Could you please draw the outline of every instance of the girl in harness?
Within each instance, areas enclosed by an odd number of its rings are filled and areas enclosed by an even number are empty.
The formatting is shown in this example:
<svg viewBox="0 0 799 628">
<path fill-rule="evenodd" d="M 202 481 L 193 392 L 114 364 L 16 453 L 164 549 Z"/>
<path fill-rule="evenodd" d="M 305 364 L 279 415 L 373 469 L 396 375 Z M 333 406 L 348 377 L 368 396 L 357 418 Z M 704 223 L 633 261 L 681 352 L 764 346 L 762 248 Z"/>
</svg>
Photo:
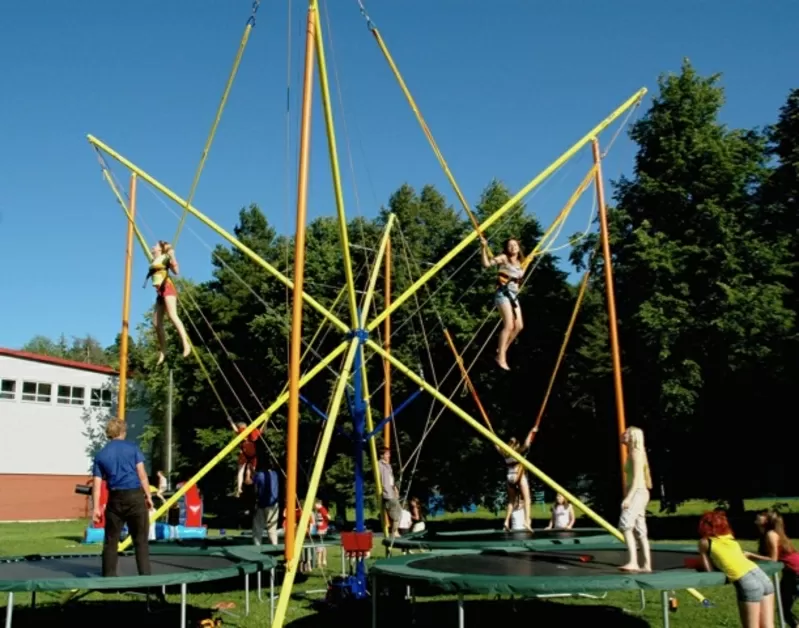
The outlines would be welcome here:
<svg viewBox="0 0 799 628">
<path fill-rule="evenodd" d="M 506 356 L 509 346 L 523 329 L 523 321 L 518 299 L 518 295 L 524 272 L 522 265 L 523 254 L 519 242 L 513 238 L 508 239 L 503 246 L 503 252 L 492 259 L 488 257 L 488 245 L 486 239 L 481 236 L 482 250 L 482 262 L 484 267 L 499 266 L 498 283 L 493 300 L 498 309 L 503 321 L 503 327 L 500 334 L 496 358 L 497 363 L 503 370 L 510 370 Z"/>
<path fill-rule="evenodd" d="M 151 250 L 153 257 L 147 276 L 148 280 L 152 278 L 152 284 L 156 290 L 155 324 L 160 350 L 157 364 L 161 365 L 165 361 L 166 343 L 164 324 L 164 314 L 165 312 L 179 333 L 183 346 L 183 356 L 187 357 L 192 351 L 186 331 L 177 313 L 177 294 L 174 284 L 169 276 L 170 272 L 178 274 L 178 265 L 172 248 L 166 241 L 159 241 Z"/>
<path fill-rule="evenodd" d="M 511 529 L 511 521 L 517 500 L 521 497 L 524 513 L 524 529 L 533 532 L 531 525 L 531 501 L 529 484 L 524 467 L 513 457 L 507 455 L 497 446 L 497 450 L 504 458 L 506 473 L 507 504 L 504 528 L 507 531 Z M 539 429 L 535 426 L 528 434 L 524 442 L 519 442 L 514 436 L 508 441 L 508 445 L 518 454 L 524 455 L 530 447 L 534 435 Z"/>
</svg>

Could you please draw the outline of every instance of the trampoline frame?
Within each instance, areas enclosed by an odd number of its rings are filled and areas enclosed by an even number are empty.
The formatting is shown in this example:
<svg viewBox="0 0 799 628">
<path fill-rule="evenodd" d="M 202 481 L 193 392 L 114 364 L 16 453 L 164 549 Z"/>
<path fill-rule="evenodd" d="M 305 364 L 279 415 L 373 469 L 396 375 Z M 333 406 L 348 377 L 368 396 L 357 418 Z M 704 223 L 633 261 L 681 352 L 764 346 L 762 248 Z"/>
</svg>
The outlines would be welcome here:
<svg viewBox="0 0 799 628">
<path fill-rule="evenodd" d="M 256 594 L 259 602 L 263 602 L 262 591 L 262 574 L 268 565 L 269 579 L 270 625 L 274 617 L 275 607 L 275 569 L 278 562 L 265 552 L 252 551 L 252 557 L 233 554 L 232 557 L 242 561 L 234 567 L 216 570 L 202 570 L 232 572 L 228 575 L 209 580 L 201 578 L 189 578 L 187 582 L 180 582 L 180 627 L 185 628 L 187 620 L 187 599 L 189 582 L 204 582 L 225 580 L 243 573 L 245 597 L 245 607 L 242 616 L 250 616 L 250 576 L 256 574 Z M 162 594 L 166 594 L 167 584 L 158 584 L 164 577 L 159 575 L 139 576 L 107 578 L 108 586 L 82 589 L 84 597 L 90 593 L 112 589 L 137 589 L 152 586 L 160 586 Z M 4 628 L 12 628 L 15 603 L 15 593 L 28 592 L 29 588 L 5 589 L 8 594 L 4 624 Z M 157 550 L 150 555 L 157 556 L 185 556 L 198 555 L 224 557 L 229 553 L 217 551 L 189 551 L 173 552 Z M 70 584 L 61 587 L 32 588 L 30 609 L 35 609 L 37 592 L 42 591 L 63 591 L 76 589 Z M 82 553 L 80 554 L 63 554 L 41 555 L 48 558 L 93 557 L 100 557 L 96 554 Z M 25 556 L 0 558 L 0 563 L 28 560 Z M 63 578 L 72 584 L 75 580 L 88 580 L 101 579 L 101 576 L 78 578 Z M 220 611 L 230 615 L 237 615 L 223 609 Z M 127 593 L 139 593 L 136 591 L 127 591 Z"/>
<path fill-rule="evenodd" d="M 406 597 L 414 607 L 416 598 L 413 592 L 413 582 L 425 580 L 420 576 L 416 578 L 411 575 L 399 573 L 381 573 L 382 567 L 389 563 L 399 564 L 411 562 L 423 558 L 417 555 L 380 560 L 370 572 L 370 581 L 372 593 L 372 628 L 378 628 L 378 609 L 379 587 L 381 579 L 389 581 L 406 581 Z M 670 612 L 669 595 L 672 591 L 689 589 L 693 584 L 682 587 L 664 587 L 656 581 L 646 583 L 646 587 L 638 587 L 642 604 L 639 612 L 643 611 L 646 605 L 645 590 L 659 590 L 662 610 L 662 626 L 666 628 L 670 627 Z M 781 628 L 786 628 L 786 623 L 782 613 L 780 582 L 782 567 L 781 563 L 773 564 L 756 561 L 760 567 L 766 567 L 766 572 L 772 580 L 775 588 L 775 612 Z M 470 589 L 462 585 L 456 593 L 457 605 L 458 627 L 465 628 L 465 593 L 487 593 L 480 586 Z M 606 589 L 602 598 L 582 592 L 521 593 L 519 599 L 545 599 L 559 597 L 575 596 L 602 599 L 608 594 Z M 670 544 L 652 544 L 652 552 L 660 551 L 679 552 L 696 555 L 696 547 L 692 545 Z M 449 550 L 426 553 L 426 558 L 462 554 L 480 555 L 481 550 Z M 447 595 L 453 593 L 441 583 L 425 582 L 426 586 Z M 600 544 L 579 549 L 588 552 L 619 548 Z M 535 551 L 535 548 L 507 547 L 508 553 Z M 661 572 L 656 571 L 651 574 L 624 574 L 620 572 L 619 576 L 646 578 Z M 565 546 L 558 548 L 551 548 L 546 552 L 561 551 L 567 552 L 572 548 Z M 714 586 L 727 586 L 729 582 L 725 580 Z M 614 590 L 631 590 L 630 586 Z M 526 578 L 541 577 L 546 576 L 527 576 Z M 705 606 L 709 608 L 713 606 L 708 602 Z M 716 573 L 721 579 L 723 574 Z"/>
</svg>

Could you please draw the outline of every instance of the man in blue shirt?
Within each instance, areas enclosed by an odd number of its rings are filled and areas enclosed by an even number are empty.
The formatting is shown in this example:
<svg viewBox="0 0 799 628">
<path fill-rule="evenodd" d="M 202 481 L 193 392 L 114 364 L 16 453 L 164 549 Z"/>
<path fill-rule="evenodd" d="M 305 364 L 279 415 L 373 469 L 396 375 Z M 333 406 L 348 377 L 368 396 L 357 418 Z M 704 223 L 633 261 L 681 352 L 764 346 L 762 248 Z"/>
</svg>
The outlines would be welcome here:
<svg viewBox="0 0 799 628">
<path fill-rule="evenodd" d="M 112 419 L 105 428 L 109 441 L 95 457 L 93 468 L 93 521 L 98 522 L 104 517 L 100 504 L 100 494 L 103 480 L 107 483 L 108 497 L 105 513 L 105 533 L 102 557 L 102 576 L 117 576 L 118 547 L 123 527 L 126 523 L 133 542 L 139 575 L 151 575 L 148 540 L 149 532 L 149 511 L 153 509 L 149 480 L 145 471 L 143 454 L 137 445 L 125 441 L 126 425 L 124 421 Z"/>
<path fill-rule="evenodd" d="M 254 508 L 252 528 L 253 541 L 255 545 L 261 545 L 265 527 L 272 546 L 277 544 L 277 534 L 279 510 L 279 478 L 270 458 L 261 455 L 258 459 L 258 467 L 253 477 L 256 504 Z"/>
</svg>

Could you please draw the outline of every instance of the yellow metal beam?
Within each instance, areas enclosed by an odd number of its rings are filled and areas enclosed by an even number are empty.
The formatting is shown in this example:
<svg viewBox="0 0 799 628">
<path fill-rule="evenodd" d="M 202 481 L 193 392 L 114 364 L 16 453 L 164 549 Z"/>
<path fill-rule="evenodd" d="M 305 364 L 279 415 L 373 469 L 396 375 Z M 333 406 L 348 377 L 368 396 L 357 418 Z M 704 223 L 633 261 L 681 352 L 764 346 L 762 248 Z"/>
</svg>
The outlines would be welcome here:
<svg viewBox="0 0 799 628">
<path fill-rule="evenodd" d="M 344 344 L 348 349 L 340 377 L 336 385 L 333 395 L 329 415 L 325 423 L 325 427 L 314 467 L 310 478 L 308 490 L 296 532 L 296 540 L 290 561 L 287 562 L 282 585 L 271 628 L 281 628 L 284 622 L 305 539 L 307 535 L 311 518 L 314 512 L 314 502 L 316 498 L 319 483 L 321 479 L 327 454 L 335 427 L 347 383 L 351 374 L 352 366 L 357 352 L 360 347 L 360 342 L 358 338 L 353 338 Z"/>
<path fill-rule="evenodd" d="M 192 204 L 187 204 L 185 200 L 138 166 L 92 135 L 88 135 L 87 139 L 95 147 L 103 151 L 131 171 L 135 172 L 138 176 L 180 206 L 185 206 L 191 214 L 238 249 L 288 288 L 293 290 L 295 284 L 277 269 L 262 258 L 255 252 L 198 210 Z M 311 296 L 303 292 L 303 299 L 314 309 L 326 318 L 341 331 L 345 333 L 349 332 L 349 327 L 336 316 Z"/>
<path fill-rule="evenodd" d="M 348 227 L 344 203 L 333 116 L 321 23 L 316 0 L 311 0 L 315 27 L 316 52 L 318 59 L 318 70 L 323 108 L 327 133 L 329 156 L 337 211 L 344 270 L 351 314 L 352 328 L 358 327 L 358 309 L 349 242 Z"/>
<path fill-rule="evenodd" d="M 512 208 L 516 205 L 530 192 L 570 159 L 582 148 L 628 109 L 636 104 L 646 93 L 646 88 L 642 88 L 634 94 L 620 106 L 532 180 L 483 223 L 480 227 L 479 232 L 484 232 Z M 368 331 L 374 330 L 385 318 L 391 314 L 422 287 L 472 242 L 478 237 L 479 233 L 475 230 L 471 232 L 456 246 L 412 285 L 385 310 L 368 324 Z"/>
<path fill-rule="evenodd" d="M 260 415 L 244 430 L 239 434 L 191 478 L 155 512 L 151 516 L 150 522 L 155 521 L 172 507 L 186 492 L 200 480 L 247 438 L 252 431 L 267 421 L 288 399 L 288 393 L 284 393 Z M 301 387 L 306 385 L 351 346 L 351 340 L 342 343 L 326 357 L 301 378 L 300 383 Z M 129 537 L 118 546 L 120 551 L 126 549 L 133 540 Z"/>
<path fill-rule="evenodd" d="M 358 327 L 364 327 L 371 307 L 377 281 L 381 271 L 381 266 L 386 252 L 391 230 L 396 219 L 395 214 L 390 213 L 386 224 L 373 265 L 372 270 L 362 308 L 361 314 L 361 318 L 358 322 Z"/>
</svg>

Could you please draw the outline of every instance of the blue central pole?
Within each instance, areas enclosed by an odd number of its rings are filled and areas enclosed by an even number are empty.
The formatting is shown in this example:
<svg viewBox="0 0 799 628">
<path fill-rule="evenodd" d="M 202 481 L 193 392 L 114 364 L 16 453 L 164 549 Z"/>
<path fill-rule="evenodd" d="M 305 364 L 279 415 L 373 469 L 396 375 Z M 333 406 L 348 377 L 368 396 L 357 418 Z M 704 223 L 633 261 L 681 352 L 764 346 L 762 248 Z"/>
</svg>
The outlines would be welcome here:
<svg viewBox="0 0 799 628">
<path fill-rule="evenodd" d="M 364 398 L 363 377 L 363 344 L 365 340 L 365 335 L 362 330 L 358 330 L 361 342 L 356 354 L 354 364 L 354 389 L 352 409 L 353 419 L 354 465 L 355 485 L 355 532 L 366 532 L 365 519 L 365 507 L 363 462 L 366 439 L 366 402 Z M 366 577 L 365 560 L 356 560 L 356 568 L 355 572 L 356 586 L 364 592 L 367 584 Z"/>
</svg>

